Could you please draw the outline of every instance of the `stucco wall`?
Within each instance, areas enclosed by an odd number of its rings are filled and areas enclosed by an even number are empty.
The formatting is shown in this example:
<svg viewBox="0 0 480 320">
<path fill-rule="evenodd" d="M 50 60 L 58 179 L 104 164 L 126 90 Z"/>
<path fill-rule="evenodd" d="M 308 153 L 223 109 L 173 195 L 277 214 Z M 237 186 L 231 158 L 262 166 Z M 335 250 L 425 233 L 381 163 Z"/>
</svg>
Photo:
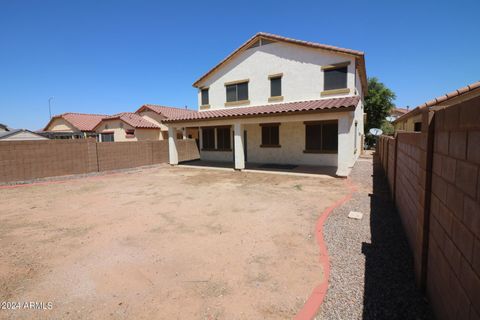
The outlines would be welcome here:
<svg viewBox="0 0 480 320">
<path fill-rule="evenodd" d="M 234 121 L 242 123 L 243 129 L 247 131 L 247 161 L 251 162 L 266 163 L 298 164 L 313 165 L 334 166 L 338 165 L 339 160 L 351 167 L 360 153 L 361 143 L 361 133 L 363 133 L 363 110 L 360 102 L 355 111 L 339 112 L 332 112 L 312 114 L 251 118 L 228 120 L 221 120 L 199 123 L 200 122 L 184 124 L 188 126 L 211 126 L 232 125 L 231 139 L 233 149 L 233 125 Z M 305 130 L 304 121 L 316 121 L 319 120 L 339 120 L 339 134 L 343 135 L 339 144 L 339 150 L 338 154 L 309 154 L 303 153 L 305 146 Z M 281 123 L 280 128 L 280 140 L 281 148 L 260 148 L 261 140 L 261 134 L 260 123 Z M 233 161 L 233 152 L 207 151 L 200 151 L 202 160 L 223 161 Z M 354 153 L 354 121 L 356 118 L 358 122 L 358 126 L 357 153 Z M 202 143 L 201 135 L 200 133 L 200 142 Z"/>
<path fill-rule="evenodd" d="M 247 161 L 255 163 L 299 164 L 310 165 L 337 166 L 338 154 L 314 154 L 304 153 L 305 145 L 305 125 L 301 122 L 286 122 L 279 125 L 279 136 L 280 148 L 261 148 L 261 128 L 259 124 L 244 126 L 247 131 Z"/>
<path fill-rule="evenodd" d="M 63 119 L 61 118 L 57 118 L 53 120 L 49 126 L 46 131 L 58 131 L 75 132 L 79 130 L 75 128 L 75 127 Z"/>
<path fill-rule="evenodd" d="M 349 61 L 347 80 L 347 85 L 351 90 L 349 95 L 355 95 L 356 80 L 355 61 L 351 56 L 331 53 L 321 50 L 283 43 L 273 43 L 244 51 L 237 57 L 201 83 L 201 86 L 209 87 L 209 97 L 210 109 L 225 108 L 226 96 L 225 82 L 249 79 L 249 94 L 250 106 L 269 104 L 268 99 L 270 95 L 270 83 L 268 76 L 274 74 L 283 73 L 282 82 L 282 94 L 284 98 L 283 102 L 321 99 L 320 93 L 324 90 L 322 66 Z M 201 96 L 199 91 L 197 104 L 201 105 Z"/>
<path fill-rule="evenodd" d="M 162 121 L 165 118 L 159 114 L 154 112 L 150 110 L 146 110 L 139 113 L 138 114 L 144 118 L 148 121 L 149 121 L 160 126 L 161 130 L 164 131 L 168 131 L 168 127 L 163 124 Z"/>
<path fill-rule="evenodd" d="M 414 131 L 414 124 L 418 122 L 422 122 L 422 114 L 419 114 L 401 121 L 395 123 L 394 126 L 395 130 L 407 131 L 411 132 Z"/>
<path fill-rule="evenodd" d="M 111 120 L 105 121 L 105 120 L 94 130 L 98 133 L 110 132 L 114 133 L 114 141 L 117 142 L 134 141 L 157 140 L 161 140 L 160 129 L 136 129 L 133 127 L 120 120 Z M 135 136 L 126 138 L 126 130 L 135 130 Z"/>
</svg>

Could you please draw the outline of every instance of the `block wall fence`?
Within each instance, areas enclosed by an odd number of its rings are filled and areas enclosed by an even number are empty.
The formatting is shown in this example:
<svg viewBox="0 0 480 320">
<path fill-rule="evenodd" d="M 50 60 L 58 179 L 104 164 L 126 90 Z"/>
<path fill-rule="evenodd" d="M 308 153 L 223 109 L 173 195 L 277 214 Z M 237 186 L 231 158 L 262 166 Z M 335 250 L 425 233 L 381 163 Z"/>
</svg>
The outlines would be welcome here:
<svg viewBox="0 0 480 320">
<path fill-rule="evenodd" d="M 417 283 L 427 296 L 438 319 L 480 319 L 480 97 L 436 111 L 423 110 L 422 121 L 422 132 L 397 132 L 395 137 L 381 136 L 378 142 L 376 153 L 388 179 L 391 193 L 401 219 L 414 259 Z"/>
<path fill-rule="evenodd" d="M 75 140 L 15 141 L 0 141 L 0 183 L 29 180 L 48 177 L 106 171 L 111 170 L 137 167 L 168 162 L 168 141 L 152 141 L 99 143 L 92 139 L 81 139 Z M 199 153 L 195 140 L 177 140 L 178 145 L 179 161 L 199 159 Z"/>
</svg>

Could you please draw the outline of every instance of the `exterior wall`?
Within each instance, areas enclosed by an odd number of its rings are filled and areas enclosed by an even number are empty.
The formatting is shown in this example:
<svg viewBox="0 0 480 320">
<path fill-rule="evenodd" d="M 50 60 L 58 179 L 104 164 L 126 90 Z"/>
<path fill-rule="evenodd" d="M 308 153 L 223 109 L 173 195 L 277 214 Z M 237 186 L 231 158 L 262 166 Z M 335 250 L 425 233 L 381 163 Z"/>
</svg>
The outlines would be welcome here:
<svg viewBox="0 0 480 320">
<path fill-rule="evenodd" d="M 321 66 L 350 61 L 348 68 L 347 83 L 350 93 L 339 96 L 356 95 L 356 78 L 355 61 L 350 55 L 335 54 L 319 49 L 308 48 L 291 44 L 278 42 L 246 50 L 240 54 L 234 59 L 203 81 L 199 87 L 209 87 L 209 96 L 210 110 L 225 108 L 226 96 L 225 82 L 249 79 L 249 106 L 271 104 L 267 101 L 270 96 L 270 83 L 268 76 L 274 74 L 283 73 L 282 82 L 282 94 L 284 98 L 283 102 L 310 100 L 316 100 L 322 98 L 320 93 L 324 90 L 323 81 L 323 73 Z M 198 102 L 201 106 L 201 95 L 199 89 Z M 331 98 L 336 96 L 327 96 Z"/>
<path fill-rule="evenodd" d="M 75 132 L 80 131 L 62 118 L 55 118 L 49 126 L 46 131 L 58 131 Z"/>
<path fill-rule="evenodd" d="M 137 129 L 120 120 L 116 119 L 117 120 L 105 120 L 100 123 L 95 130 L 95 132 L 100 133 L 113 133 L 115 142 L 135 141 L 156 140 L 162 140 L 161 138 L 160 129 Z M 135 130 L 135 137 L 126 137 L 126 130 Z"/>
<path fill-rule="evenodd" d="M 138 114 L 147 120 L 151 122 L 160 126 L 161 133 L 159 135 L 158 139 L 161 140 L 167 140 L 168 138 L 168 127 L 161 121 L 165 118 L 163 116 L 150 110 L 146 110 L 139 113 Z M 192 139 L 198 139 L 198 130 L 187 129 L 187 136 L 190 134 L 192 137 Z M 177 129 L 177 134 L 182 135 L 184 134 L 180 128 L 178 131 Z"/>
<path fill-rule="evenodd" d="M 195 122 L 177 124 L 178 127 L 185 126 L 190 127 L 213 126 L 231 125 L 231 143 L 233 149 L 233 122 L 239 122 L 247 132 L 247 162 L 294 164 L 300 164 L 324 166 L 337 166 L 340 161 L 347 164 L 347 166 L 353 166 L 360 153 L 361 143 L 360 135 L 363 133 L 363 110 L 361 104 L 358 105 L 355 111 L 341 112 L 327 112 L 312 114 L 304 114 L 284 116 L 263 117 Z M 344 135 L 339 142 L 339 150 L 338 154 L 312 154 L 303 153 L 305 146 L 305 132 L 304 121 L 317 121 L 320 120 L 339 120 L 339 133 Z M 261 134 L 260 123 L 281 123 L 280 128 L 280 140 L 281 148 L 260 148 Z M 200 150 L 201 160 L 232 162 L 233 160 L 233 151 L 207 151 Z M 354 154 L 354 119 L 357 119 L 358 123 L 357 152 Z M 341 120 L 346 124 L 343 134 L 342 132 Z M 339 154 L 343 156 L 339 158 Z"/>
<path fill-rule="evenodd" d="M 247 132 L 247 161 L 254 163 L 296 164 L 309 165 L 337 166 L 338 154 L 318 154 L 304 153 L 305 145 L 305 125 L 301 122 L 284 122 L 279 127 L 279 137 L 281 148 L 261 148 L 261 128 L 259 124 L 253 124 L 244 127 Z"/>
<path fill-rule="evenodd" d="M 20 131 L 16 133 L 5 138 L 1 139 L 1 141 L 10 141 L 29 140 L 48 140 L 48 138 L 26 131 Z"/>
<path fill-rule="evenodd" d="M 418 114 L 418 115 L 411 117 L 410 117 L 406 119 L 395 123 L 394 126 L 394 127 L 396 131 L 398 130 L 411 132 L 414 131 L 414 124 L 417 122 L 422 122 L 422 114 Z"/>
<path fill-rule="evenodd" d="M 168 131 L 168 127 L 162 123 L 162 121 L 164 118 L 163 116 L 150 110 L 146 110 L 139 113 L 138 114 L 147 120 L 151 122 L 160 126 L 161 131 Z"/>
<path fill-rule="evenodd" d="M 76 140 L 17 141 L 0 141 L 0 183 L 31 180 L 39 178 L 86 173 L 134 167 L 168 162 L 168 141 L 151 141 L 123 143 L 98 143 L 93 139 L 80 139 Z M 179 160 L 185 161 L 199 158 L 198 150 L 194 140 L 178 140 Z"/>
</svg>

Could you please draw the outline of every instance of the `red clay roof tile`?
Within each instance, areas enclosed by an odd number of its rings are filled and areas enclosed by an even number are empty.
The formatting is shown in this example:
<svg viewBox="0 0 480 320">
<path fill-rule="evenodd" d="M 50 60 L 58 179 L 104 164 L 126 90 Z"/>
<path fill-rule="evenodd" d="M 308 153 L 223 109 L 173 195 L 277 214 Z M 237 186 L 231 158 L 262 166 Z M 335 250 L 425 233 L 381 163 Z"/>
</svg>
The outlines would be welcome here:
<svg viewBox="0 0 480 320">
<path fill-rule="evenodd" d="M 131 126 L 135 128 L 142 128 L 155 129 L 160 128 L 159 126 L 145 119 L 139 115 L 135 113 L 129 112 L 125 112 L 114 115 L 105 117 L 101 120 L 112 120 L 119 119 L 123 121 Z"/>
<path fill-rule="evenodd" d="M 136 112 L 137 113 L 138 113 L 145 110 L 146 109 L 150 110 L 158 114 L 162 115 L 166 118 L 178 117 L 179 116 L 186 115 L 197 112 L 196 111 L 182 108 L 180 108 L 158 105 L 146 104 L 139 108 Z"/>
<path fill-rule="evenodd" d="M 71 113 L 65 113 L 63 114 L 57 115 L 52 118 L 47 125 L 43 130 L 46 131 L 49 126 L 54 119 L 61 118 L 73 125 L 76 128 L 81 131 L 92 131 L 98 124 L 105 115 L 97 114 Z"/>
<path fill-rule="evenodd" d="M 446 101 L 457 97 L 466 93 L 468 93 L 476 89 L 480 88 L 480 80 L 464 87 L 457 89 L 456 90 L 443 95 L 428 101 L 418 106 L 412 110 L 408 113 L 400 117 L 394 121 L 394 123 L 418 114 L 419 111 L 425 108 L 429 108 Z"/>
<path fill-rule="evenodd" d="M 348 96 L 350 97 L 335 98 L 306 101 L 282 103 L 258 106 L 233 108 L 196 112 L 167 119 L 164 122 L 175 122 L 197 120 L 207 120 L 234 117 L 245 117 L 261 115 L 282 114 L 299 112 L 316 111 L 334 109 L 340 109 L 337 111 L 357 106 L 360 100 L 360 96 Z"/>
</svg>

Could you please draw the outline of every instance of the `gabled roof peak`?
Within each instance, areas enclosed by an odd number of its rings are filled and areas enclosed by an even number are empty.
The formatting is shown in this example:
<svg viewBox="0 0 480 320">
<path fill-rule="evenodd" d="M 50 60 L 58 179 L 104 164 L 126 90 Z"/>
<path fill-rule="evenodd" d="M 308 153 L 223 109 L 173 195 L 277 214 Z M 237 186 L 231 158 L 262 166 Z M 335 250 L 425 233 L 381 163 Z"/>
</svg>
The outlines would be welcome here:
<svg viewBox="0 0 480 320">
<path fill-rule="evenodd" d="M 344 48 L 312 42 L 290 38 L 270 33 L 262 32 L 258 32 L 214 67 L 198 79 L 193 84 L 194 87 L 199 87 L 201 81 L 205 79 L 232 59 L 241 52 L 255 46 L 255 42 L 260 39 L 265 39 L 271 42 L 282 42 L 318 49 L 354 56 L 357 61 L 357 69 L 359 70 L 363 91 L 366 95 L 367 91 L 367 79 L 366 74 L 364 52 L 356 50 Z"/>
</svg>

